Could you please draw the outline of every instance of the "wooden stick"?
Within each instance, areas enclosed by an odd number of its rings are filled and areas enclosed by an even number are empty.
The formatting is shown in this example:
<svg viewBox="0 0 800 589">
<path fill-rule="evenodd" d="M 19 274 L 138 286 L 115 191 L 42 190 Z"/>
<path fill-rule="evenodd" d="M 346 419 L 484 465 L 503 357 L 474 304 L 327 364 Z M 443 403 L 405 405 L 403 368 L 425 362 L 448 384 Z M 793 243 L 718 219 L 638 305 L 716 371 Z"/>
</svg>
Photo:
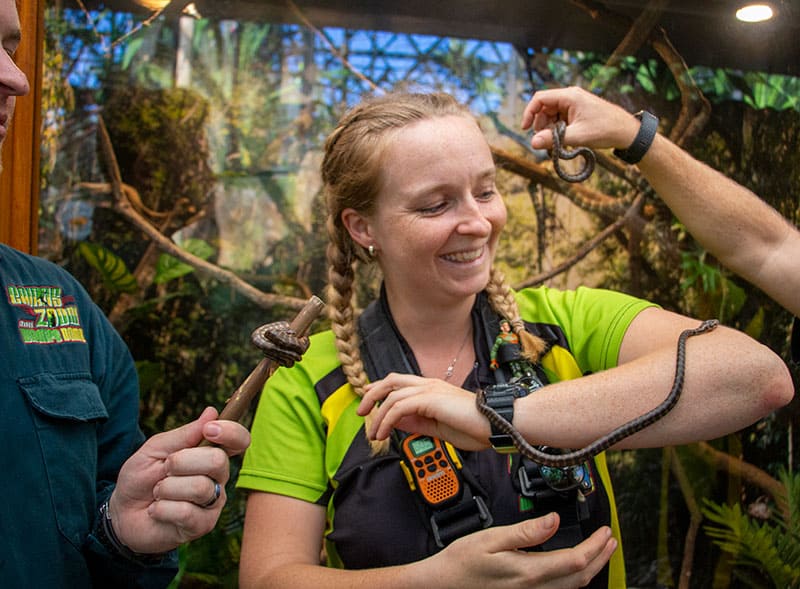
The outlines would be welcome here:
<svg viewBox="0 0 800 589">
<path fill-rule="evenodd" d="M 266 381 L 277 366 L 275 362 L 268 358 L 264 358 L 236 390 L 227 402 L 218 419 L 240 421 L 247 414 L 253 401 L 263 388 Z M 312 296 L 290 324 L 291 327 L 298 336 L 303 336 L 313 322 L 320 314 L 324 307 L 324 302 L 316 296 Z"/>
</svg>

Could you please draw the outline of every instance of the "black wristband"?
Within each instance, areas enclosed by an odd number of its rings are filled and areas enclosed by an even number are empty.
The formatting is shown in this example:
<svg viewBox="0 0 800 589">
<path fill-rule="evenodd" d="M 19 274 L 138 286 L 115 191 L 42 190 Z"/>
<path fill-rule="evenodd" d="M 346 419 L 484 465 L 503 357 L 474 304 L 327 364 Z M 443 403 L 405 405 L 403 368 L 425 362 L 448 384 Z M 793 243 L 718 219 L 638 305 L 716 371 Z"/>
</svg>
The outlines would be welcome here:
<svg viewBox="0 0 800 589">
<path fill-rule="evenodd" d="M 162 562 L 168 553 L 148 554 L 137 553 L 131 550 L 120 541 L 114 531 L 109 511 L 108 499 L 100 506 L 99 515 L 93 531 L 93 535 L 110 554 L 115 555 L 129 561 L 140 564 L 145 566 L 158 564 Z"/>
<path fill-rule="evenodd" d="M 513 408 L 514 400 L 519 397 L 524 395 L 520 393 L 520 387 L 512 385 L 502 384 L 497 384 L 486 387 L 484 391 L 486 404 L 495 411 L 508 422 L 512 424 L 514 410 Z M 490 443 L 496 452 L 503 453 L 511 453 L 517 451 L 511 436 L 501 431 L 492 423 L 491 426 L 492 433 L 489 438 Z"/>
<path fill-rule="evenodd" d="M 649 149 L 652 144 L 658 129 L 659 118 L 651 113 L 643 110 L 633 115 L 641 121 L 639 130 L 632 144 L 626 150 L 614 149 L 613 153 L 615 156 L 629 164 L 636 164 L 642 159 Z"/>
</svg>

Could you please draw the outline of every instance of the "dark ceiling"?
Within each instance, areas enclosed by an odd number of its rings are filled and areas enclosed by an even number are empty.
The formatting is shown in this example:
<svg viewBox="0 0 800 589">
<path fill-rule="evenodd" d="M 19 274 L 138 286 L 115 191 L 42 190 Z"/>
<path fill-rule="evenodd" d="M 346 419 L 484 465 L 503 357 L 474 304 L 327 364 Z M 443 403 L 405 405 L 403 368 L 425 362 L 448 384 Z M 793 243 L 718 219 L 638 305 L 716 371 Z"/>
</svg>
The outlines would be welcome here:
<svg viewBox="0 0 800 589">
<path fill-rule="evenodd" d="M 734 17 L 734 11 L 746 0 L 607 0 L 602 2 L 561 0 L 404 0 L 399 2 L 375 0 L 295 0 L 295 4 L 310 22 L 317 27 L 343 27 L 470 38 L 509 42 L 519 47 L 587 50 L 610 54 L 624 37 L 629 25 L 649 5 L 664 5 L 658 24 L 664 28 L 673 45 L 690 66 L 704 65 L 800 76 L 800 0 L 770 0 L 777 14 L 770 22 L 756 24 L 740 23 Z M 279 0 L 193 0 L 201 16 L 216 18 L 295 23 L 300 21 L 288 2 Z M 103 5 L 130 10 L 134 0 L 109 0 Z M 173 0 L 172 12 L 186 4 L 188 0 Z"/>
</svg>

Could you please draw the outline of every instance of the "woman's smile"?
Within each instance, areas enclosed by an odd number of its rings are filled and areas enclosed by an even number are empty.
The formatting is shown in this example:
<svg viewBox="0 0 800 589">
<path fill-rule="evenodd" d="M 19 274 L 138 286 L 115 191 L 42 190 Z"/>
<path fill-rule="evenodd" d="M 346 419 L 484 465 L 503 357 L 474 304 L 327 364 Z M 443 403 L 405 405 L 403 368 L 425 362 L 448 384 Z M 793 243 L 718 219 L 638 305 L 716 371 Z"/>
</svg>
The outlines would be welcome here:
<svg viewBox="0 0 800 589">
<path fill-rule="evenodd" d="M 444 254 L 440 257 L 448 262 L 461 263 L 470 263 L 479 259 L 485 251 L 485 246 L 481 246 L 480 248 Z"/>
</svg>

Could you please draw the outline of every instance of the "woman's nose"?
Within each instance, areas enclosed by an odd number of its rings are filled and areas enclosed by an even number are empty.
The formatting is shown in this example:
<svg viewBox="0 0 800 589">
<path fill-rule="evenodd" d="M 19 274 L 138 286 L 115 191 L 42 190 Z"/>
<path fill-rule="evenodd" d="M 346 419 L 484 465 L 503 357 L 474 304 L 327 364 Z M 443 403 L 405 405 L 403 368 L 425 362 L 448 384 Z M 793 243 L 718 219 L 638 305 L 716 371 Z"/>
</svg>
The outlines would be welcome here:
<svg viewBox="0 0 800 589">
<path fill-rule="evenodd" d="M 459 207 L 459 222 L 457 230 L 462 233 L 467 234 L 485 235 L 491 232 L 491 223 L 482 208 L 476 200 L 470 196 L 465 202 L 463 206 Z"/>
</svg>

